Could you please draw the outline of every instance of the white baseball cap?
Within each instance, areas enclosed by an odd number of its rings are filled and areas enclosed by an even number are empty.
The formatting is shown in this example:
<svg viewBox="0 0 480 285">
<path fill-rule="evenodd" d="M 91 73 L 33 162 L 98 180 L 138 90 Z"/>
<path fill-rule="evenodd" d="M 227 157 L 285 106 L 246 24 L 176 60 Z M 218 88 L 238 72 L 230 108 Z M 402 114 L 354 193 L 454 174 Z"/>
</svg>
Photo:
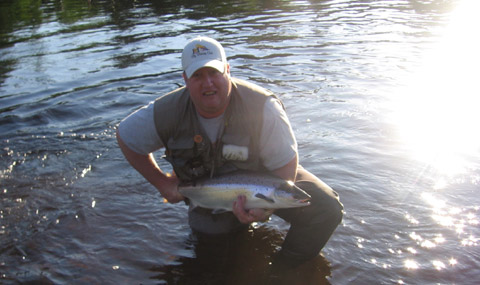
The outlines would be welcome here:
<svg viewBox="0 0 480 285">
<path fill-rule="evenodd" d="M 225 52 L 223 48 L 220 43 L 213 39 L 208 37 L 197 37 L 192 40 L 187 44 L 183 50 L 182 55 L 182 67 L 186 75 L 189 79 L 193 73 L 199 69 L 203 67 L 211 67 L 216 69 L 223 74 L 225 70 L 225 66 L 227 62 Z"/>
</svg>

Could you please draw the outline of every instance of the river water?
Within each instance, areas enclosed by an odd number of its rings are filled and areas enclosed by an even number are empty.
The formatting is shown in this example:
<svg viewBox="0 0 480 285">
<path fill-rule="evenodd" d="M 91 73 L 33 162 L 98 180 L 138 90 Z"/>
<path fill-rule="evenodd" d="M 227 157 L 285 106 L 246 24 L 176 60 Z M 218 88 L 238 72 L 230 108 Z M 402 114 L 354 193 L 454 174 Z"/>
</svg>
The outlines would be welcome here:
<svg viewBox="0 0 480 285">
<path fill-rule="evenodd" d="M 180 58 L 182 48 L 194 35 L 212 36 L 224 44 L 233 75 L 259 84 L 275 92 L 283 100 L 297 137 L 301 164 L 337 190 L 345 207 L 344 220 L 318 258 L 281 278 L 287 284 L 471 284 L 480 283 L 480 160 L 478 69 L 479 63 L 478 2 L 474 0 L 309 0 L 159 1 L 13 0 L 0 3 L 1 28 L 0 53 L 0 284 L 39 282 L 59 284 L 211 284 L 219 274 L 227 274 L 228 284 L 261 284 L 273 251 L 277 250 L 289 226 L 277 218 L 256 226 L 236 241 L 236 252 L 230 255 L 226 272 L 219 272 L 207 262 L 212 251 L 195 248 L 186 219 L 186 205 L 163 203 L 161 196 L 128 165 L 115 143 L 115 127 L 123 117 L 155 98 L 182 85 Z"/>
</svg>

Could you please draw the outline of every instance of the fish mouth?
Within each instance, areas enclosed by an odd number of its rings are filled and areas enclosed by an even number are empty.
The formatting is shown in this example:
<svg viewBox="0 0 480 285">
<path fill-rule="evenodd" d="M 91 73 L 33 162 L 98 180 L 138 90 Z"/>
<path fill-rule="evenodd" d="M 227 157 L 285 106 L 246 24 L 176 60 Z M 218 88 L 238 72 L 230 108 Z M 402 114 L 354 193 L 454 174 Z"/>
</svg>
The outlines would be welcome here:
<svg viewBox="0 0 480 285">
<path fill-rule="evenodd" d="M 296 202 L 299 205 L 307 206 L 311 204 L 310 199 L 311 198 L 308 198 L 304 199 L 297 199 Z"/>
<path fill-rule="evenodd" d="M 311 196 L 307 193 L 306 193 L 301 189 L 300 188 L 298 189 L 304 193 L 298 193 L 300 194 L 296 196 L 298 197 L 296 197 L 299 202 L 304 203 L 309 203 L 311 200 Z"/>
</svg>

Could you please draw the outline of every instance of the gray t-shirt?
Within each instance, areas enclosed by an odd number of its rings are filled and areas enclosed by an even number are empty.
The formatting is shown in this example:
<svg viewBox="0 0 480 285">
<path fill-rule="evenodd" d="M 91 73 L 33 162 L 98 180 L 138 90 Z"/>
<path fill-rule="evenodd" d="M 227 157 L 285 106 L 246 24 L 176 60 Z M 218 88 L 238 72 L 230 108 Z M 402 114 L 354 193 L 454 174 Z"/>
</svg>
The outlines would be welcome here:
<svg viewBox="0 0 480 285">
<path fill-rule="evenodd" d="M 294 158 L 297 152 L 297 143 L 287 116 L 280 103 L 272 97 L 271 99 L 266 101 L 264 109 L 264 119 L 260 140 L 260 155 L 264 165 L 269 170 L 274 170 L 284 166 Z M 140 154 L 146 155 L 162 148 L 163 144 L 159 137 L 155 127 L 153 101 L 151 103 L 131 114 L 120 123 L 118 128 L 120 137 L 130 149 Z M 223 115 L 215 118 L 207 119 L 199 116 L 199 120 L 211 141 L 215 142 L 216 139 L 223 122 Z"/>
</svg>

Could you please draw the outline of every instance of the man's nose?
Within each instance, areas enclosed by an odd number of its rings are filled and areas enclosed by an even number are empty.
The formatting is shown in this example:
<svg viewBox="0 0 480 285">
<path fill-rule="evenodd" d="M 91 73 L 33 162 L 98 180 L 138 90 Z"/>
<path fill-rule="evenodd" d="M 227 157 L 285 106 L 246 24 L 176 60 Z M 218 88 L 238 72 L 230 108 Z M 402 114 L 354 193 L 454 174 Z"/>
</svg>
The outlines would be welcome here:
<svg viewBox="0 0 480 285">
<path fill-rule="evenodd" d="M 204 85 L 209 86 L 213 85 L 213 77 L 211 75 L 207 74 L 204 77 Z"/>
</svg>

